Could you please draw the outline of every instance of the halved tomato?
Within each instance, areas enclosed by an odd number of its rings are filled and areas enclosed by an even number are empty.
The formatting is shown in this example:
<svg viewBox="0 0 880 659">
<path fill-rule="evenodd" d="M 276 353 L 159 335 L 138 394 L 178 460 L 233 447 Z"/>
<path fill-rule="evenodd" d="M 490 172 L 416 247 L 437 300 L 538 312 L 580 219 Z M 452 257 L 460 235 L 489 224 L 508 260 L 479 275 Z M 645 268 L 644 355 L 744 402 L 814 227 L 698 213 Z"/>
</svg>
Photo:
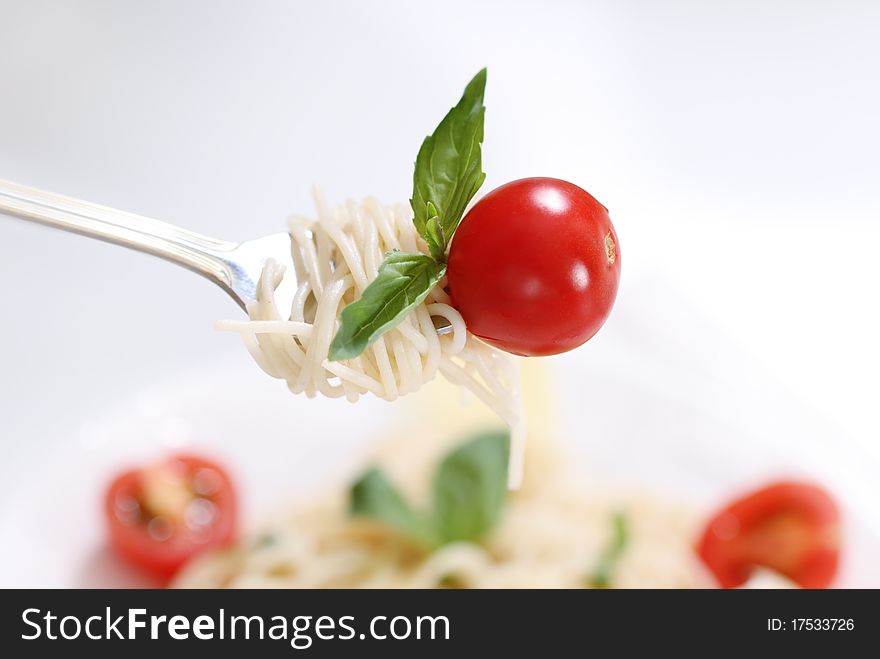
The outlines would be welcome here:
<svg viewBox="0 0 880 659">
<path fill-rule="evenodd" d="M 836 503 L 824 489 L 812 484 L 796 482 L 779 482 L 759 489 L 731 503 L 710 519 L 698 544 L 697 552 L 723 588 L 737 587 L 746 582 L 756 566 L 762 566 L 778 572 L 804 588 L 825 588 L 831 585 L 837 572 L 840 548 L 840 515 Z"/>
<path fill-rule="evenodd" d="M 224 469 L 212 461 L 191 455 L 180 455 L 148 467 L 122 473 L 112 482 L 106 494 L 105 511 L 110 544 L 120 557 L 140 569 L 163 579 L 169 578 L 188 560 L 205 550 L 230 543 L 235 535 L 237 504 L 232 482 Z"/>
</svg>

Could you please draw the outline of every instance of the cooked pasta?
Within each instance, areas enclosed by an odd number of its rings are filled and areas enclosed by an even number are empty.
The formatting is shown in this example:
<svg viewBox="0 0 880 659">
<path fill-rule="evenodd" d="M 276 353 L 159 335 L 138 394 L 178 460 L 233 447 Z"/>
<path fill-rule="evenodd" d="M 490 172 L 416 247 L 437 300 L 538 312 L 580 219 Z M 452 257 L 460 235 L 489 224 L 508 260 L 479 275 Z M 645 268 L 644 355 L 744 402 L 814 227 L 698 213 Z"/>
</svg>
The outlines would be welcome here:
<svg viewBox="0 0 880 659">
<path fill-rule="evenodd" d="M 259 282 L 255 301 L 248 306 L 249 321 L 222 321 L 217 328 L 239 333 L 252 357 L 269 376 L 285 380 L 292 393 L 314 396 L 344 397 L 353 402 L 367 392 L 390 401 L 417 390 L 439 372 L 451 382 L 465 388 L 495 412 L 512 430 L 512 447 L 509 480 L 513 488 L 522 480 L 524 429 L 519 392 L 517 364 L 512 356 L 489 346 L 468 333 L 460 314 L 450 304 L 442 283 L 401 323 L 385 334 L 358 357 L 344 362 L 330 362 L 327 357 L 342 307 L 358 298 L 377 274 L 386 251 L 427 252 L 427 247 L 413 226 L 411 209 L 405 205 L 385 206 L 373 198 L 332 207 L 327 205 L 320 194 L 315 192 L 318 220 L 295 216 L 288 221 L 298 284 L 291 309 L 279 309 L 274 295 L 284 276 L 284 268 L 272 260 L 266 263 Z M 434 327 L 434 316 L 448 322 L 452 331 L 441 336 Z"/>
<path fill-rule="evenodd" d="M 613 572 L 611 587 L 706 587 L 712 583 L 694 556 L 692 544 L 700 519 L 687 509 L 631 493 L 623 497 L 581 486 L 574 473 L 565 469 L 566 460 L 551 459 L 538 442 L 532 444 L 527 482 L 520 491 L 510 493 L 500 524 L 480 543 L 462 542 L 446 545 L 431 553 L 420 552 L 387 527 L 348 515 L 345 487 L 302 507 L 282 514 L 236 547 L 204 556 L 185 568 L 174 584 L 179 587 L 266 587 L 327 588 L 338 587 L 421 588 L 590 587 L 589 576 L 609 538 L 613 514 L 621 511 L 627 518 L 629 540 Z M 407 446 L 399 443 L 386 446 L 379 463 L 393 469 L 395 462 L 408 468 L 397 470 L 393 479 L 411 494 L 426 496 L 425 464 L 436 462 L 437 447 Z"/>
</svg>

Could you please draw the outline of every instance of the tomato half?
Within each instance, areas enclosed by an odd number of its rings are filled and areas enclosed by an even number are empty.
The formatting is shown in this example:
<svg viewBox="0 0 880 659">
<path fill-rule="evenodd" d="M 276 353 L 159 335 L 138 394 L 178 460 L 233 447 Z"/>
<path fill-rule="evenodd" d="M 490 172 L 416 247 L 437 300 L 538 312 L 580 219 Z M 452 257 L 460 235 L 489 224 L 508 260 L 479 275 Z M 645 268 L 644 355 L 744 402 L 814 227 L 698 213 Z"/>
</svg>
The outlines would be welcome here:
<svg viewBox="0 0 880 659">
<path fill-rule="evenodd" d="M 760 489 L 728 505 L 709 521 L 697 547 L 698 553 L 723 588 L 737 587 L 746 582 L 756 566 L 762 566 L 776 571 L 804 588 L 825 588 L 831 585 L 836 574 L 839 560 L 840 534 L 840 515 L 836 504 L 827 492 L 815 485 L 793 482 L 780 482 Z"/>
<path fill-rule="evenodd" d="M 571 350 L 591 338 L 607 319 L 617 294 L 621 264 L 619 243 L 606 208 L 588 193 L 574 184 L 551 178 L 529 178 L 511 182 L 488 193 L 464 217 L 452 240 L 448 265 L 448 282 L 453 305 L 460 311 L 470 332 L 496 347 L 519 355 L 551 355 Z"/>
<path fill-rule="evenodd" d="M 183 455 L 171 458 L 159 464 L 121 474 L 111 484 L 105 497 L 105 512 L 110 544 L 119 556 L 135 567 L 163 579 L 169 578 L 189 559 L 207 549 L 225 545 L 234 539 L 237 511 L 236 496 L 230 479 L 225 471 L 215 463 L 196 456 Z"/>
</svg>

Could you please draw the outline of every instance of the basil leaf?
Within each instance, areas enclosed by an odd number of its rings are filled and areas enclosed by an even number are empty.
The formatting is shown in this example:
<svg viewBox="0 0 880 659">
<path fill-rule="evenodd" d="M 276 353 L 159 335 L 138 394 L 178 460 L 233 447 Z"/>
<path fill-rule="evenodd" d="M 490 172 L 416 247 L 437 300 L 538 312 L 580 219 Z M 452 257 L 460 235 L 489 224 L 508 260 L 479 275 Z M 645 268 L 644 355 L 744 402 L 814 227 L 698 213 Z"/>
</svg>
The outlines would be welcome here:
<svg viewBox="0 0 880 659">
<path fill-rule="evenodd" d="M 445 274 L 446 266 L 423 254 L 412 254 L 395 251 L 386 254 L 377 276 L 367 287 L 360 298 L 345 307 L 340 316 L 340 326 L 330 346 L 329 359 L 333 361 L 355 358 L 382 334 L 401 322 L 408 312 L 420 303 Z"/>
<path fill-rule="evenodd" d="M 429 534 L 423 519 L 412 510 L 404 498 L 379 468 L 372 468 L 352 486 L 350 496 L 350 513 L 354 516 L 366 517 L 386 524 L 422 546 L 430 546 Z"/>
<path fill-rule="evenodd" d="M 608 544 L 601 553 L 593 572 L 588 578 L 589 585 L 594 588 L 608 588 L 611 584 L 611 579 L 615 566 L 622 555 L 627 544 L 629 535 L 628 522 L 625 513 L 619 512 L 612 517 L 612 536 Z"/>
<path fill-rule="evenodd" d="M 483 103 L 487 69 L 483 68 L 468 84 L 458 104 L 449 111 L 432 134 L 425 139 L 416 158 L 411 204 L 414 214 L 414 223 L 418 231 L 429 243 L 428 222 L 431 216 L 428 205 L 432 204 L 436 209 L 444 241 L 441 246 L 444 254 L 447 245 L 459 223 L 466 207 L 485 179 L 481 161 L 481 145 L 484 135 L 484 121 L 485 109 Z"/>
<path fill-rule="evenodd" d="M 479 539 L 493 527 L 499 519 L 507 493 L 507 470 L 509 454 L 509 432 L 497 431 L 482 434 L 451 452 L 442 462 L 435 476 L 433 487 L 434 525 L 440 544 L 461 540 L 471 541 Z"/>
<path fill-rule="evenodd" d="M 445 236 L 436 210 L 431 202 L 428 202 L 429 216 L 426 225 L 425 238 L 432 256 L 435 260 L 442 261 L 445 259 L 445 252 L 447 244 Z"/>
</svg>

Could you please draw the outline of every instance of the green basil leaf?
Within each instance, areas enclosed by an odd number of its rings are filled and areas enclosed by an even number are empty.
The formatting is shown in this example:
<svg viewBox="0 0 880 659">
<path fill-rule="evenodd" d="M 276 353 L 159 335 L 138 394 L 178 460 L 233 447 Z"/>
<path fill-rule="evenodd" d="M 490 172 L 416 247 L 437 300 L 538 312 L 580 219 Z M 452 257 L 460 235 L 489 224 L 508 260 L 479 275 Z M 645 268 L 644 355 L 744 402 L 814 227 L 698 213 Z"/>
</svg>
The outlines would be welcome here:
<svg viewBox="0 0 880 659">
<path fill-rule="evenodd" d="M 409 505 L 401 494 L 379 468 L 372 468 L 352 486 L 350 494 L 350 513 L 354 516 L 366 517 L 390 526 L 404 536 L 423 546 L 430 546 L 431 544 L 427 527 L 423 520 Z"/>
<path fill-rule="evenodd" d="M 431 202 L 428 202 L 428 219 L 426 223 L 425 238 L 432 256 L 435 260 L 444 261 L 447 244 L 446 238 L 443 231 L 437 210 Z"/>
<path fill-rule="evenodd" d="M 360 354 L 382 334 L 401 322 L 406 315 L 421 302 L 445 274 L 446 266 L 423 254 L 413 254 L 396 251 L 388 253 L 379 269 L 377 277 L 367 287 L 360 298 L 345 307 L 340 316 L 340 326 L 330 346 L 328 359 L 335 361 L 354 358 Z"/>
<path fill-rule="evenodd" d="M 480 539 L 496 524 L 500 516 L 507 493 L 507 475 L 510 437 L 508 431 L 497 431 L 482 434 L 454 450 L 443 460 L 436 473 L 433 486 L 434 524 L 437 537 L 441 544 L 460 540 L 473 541 Z"/>
<path fill-rule="evenodd" d="M 432 134 L 425 139 L 416 158 L 411 204 L 414 212 L 414 223 L 419 233 L 428 241 L 429 201 L 436 208 L 442 233 L 447 241 L 451 238 L 460 221 L 469 202 L 485 179 L 481 161 L 481 145 L 484 135 L 484 122 L 485 108 L 483 104 L 487 70 L 483 68 L 468 84 L 458 104 L 449 111 Z"/>
<path fill-rule="evenodd" d="M 592 573 L 588 578 L 589 585 L 594 588 L 607 588 L 611 585 L 614 568 L 622 555 L 628 543 L 629 532 L 627 516 L 623 513 L 618 511 L 612 518 L 612 535 L 608 544 L 602 552 Z"/>
</svg>

